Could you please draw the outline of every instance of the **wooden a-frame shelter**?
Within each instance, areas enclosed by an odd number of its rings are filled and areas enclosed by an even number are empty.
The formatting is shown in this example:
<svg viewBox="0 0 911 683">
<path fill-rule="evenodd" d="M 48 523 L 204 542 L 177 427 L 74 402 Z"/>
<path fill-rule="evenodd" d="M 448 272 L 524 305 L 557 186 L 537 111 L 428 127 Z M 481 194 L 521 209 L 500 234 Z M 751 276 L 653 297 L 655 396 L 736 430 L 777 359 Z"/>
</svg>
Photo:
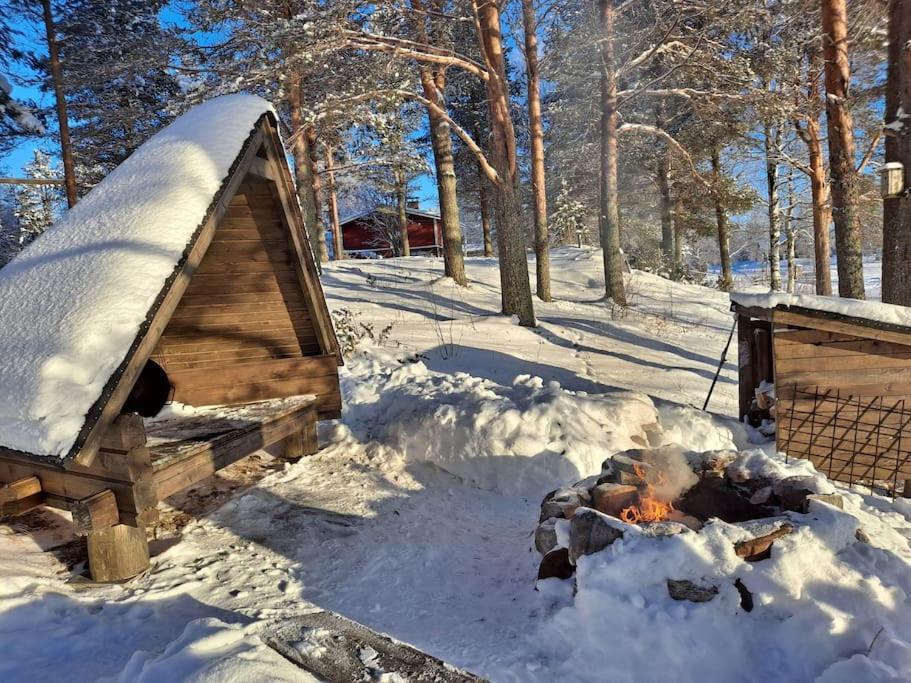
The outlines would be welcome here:
<svg viewBox="0 0 911 683">
<path fill-rule="evenodd" d="M 76 529 L 88 537 L 91 576 L 102 581 L 125 579 L 143 570 L 150 561 L 144 528 L 156 520 L 158 502 L 257 450 L 275 444 L 283 456 L 293 458 L 316 451 L 316 420 L 340 417 L 341 403 L 338 376 L 341 356 L 310 248 L 273 112 L 267 110 L 259 116 L 179 259 L 148 311 L 127 352 L 88 411 L 68 452 L 54 456 L 4 446 L 0 427 L 0 515 L 18 514 L 43 504 L 72 511 Z M 151 360 L 166 371 L 174 402 L 202 408 L 172 418 L 147 420 L 122 411 L 142 371 Z"/>
</svg>

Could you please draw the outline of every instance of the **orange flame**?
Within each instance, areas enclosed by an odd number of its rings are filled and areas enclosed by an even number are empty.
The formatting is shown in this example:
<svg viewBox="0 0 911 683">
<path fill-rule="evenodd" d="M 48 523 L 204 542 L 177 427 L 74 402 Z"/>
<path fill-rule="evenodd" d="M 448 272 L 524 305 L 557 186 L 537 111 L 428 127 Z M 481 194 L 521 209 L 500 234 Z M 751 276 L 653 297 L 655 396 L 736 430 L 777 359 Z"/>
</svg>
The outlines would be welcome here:
<svg viewBox="0 0 911 683">
<path fill-rule="evenodd" d="M 632 505 L 622 510 L 619 515 L 620 519 L 629 524 L 637 524 L 643 522 L 653 522 L 666 520 L 674 508 L 670 502 L 663 501 L 656 497 L 654 487 L 648 480 L 646 471 L 640 465 L 634 465 L 634 472 L 645 484 L 645 488 L 639 492 L 638 505 Z M 657 475 L 657 483 L 660 485 L 664 483 L 664 475 L 660 471 Z"/>
</svg>

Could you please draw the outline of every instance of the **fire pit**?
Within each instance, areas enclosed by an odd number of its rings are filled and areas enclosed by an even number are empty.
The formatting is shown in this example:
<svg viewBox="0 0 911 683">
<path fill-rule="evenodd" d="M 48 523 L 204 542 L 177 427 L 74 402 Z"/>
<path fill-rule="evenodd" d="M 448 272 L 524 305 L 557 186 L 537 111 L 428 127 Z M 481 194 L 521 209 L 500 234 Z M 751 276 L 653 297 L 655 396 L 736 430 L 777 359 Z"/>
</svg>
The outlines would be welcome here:
<svg viewBox="0 0 911 683">
<path fill-rule="evenodd" d="M 770 557 L 773 542 L 793 531 L 795 524 L 787 512 L 806 513 L 811 500 L 816 499 L 841 507 L 841 498 L 822 490 L 814 478 L 797 476 L 778 478 L 754 475 L 732 465 L 739 454 L 734 451 L 686 452 L 677 445 L 650 449 L 636 449 L 614 454 L 603 463 L 601 473 L 570 486 L 552 491 L 542 500 L 540 521 L 535 533 L 535 547 L 542 555 L 538 578 L 570 578 L 580 557 L 601 551 L 630 531 L 659 538 L 684 533 L 699 533 L 705 524 L 718 520 L 743 527 L 745 540 L 735 543 L 735 553 L 748 562 L 759 561 Z M 700 601 L 711 599 L 713 591 L 682 581 L 668 581 L 668 589 L 673 598 Z"/>
</svg>

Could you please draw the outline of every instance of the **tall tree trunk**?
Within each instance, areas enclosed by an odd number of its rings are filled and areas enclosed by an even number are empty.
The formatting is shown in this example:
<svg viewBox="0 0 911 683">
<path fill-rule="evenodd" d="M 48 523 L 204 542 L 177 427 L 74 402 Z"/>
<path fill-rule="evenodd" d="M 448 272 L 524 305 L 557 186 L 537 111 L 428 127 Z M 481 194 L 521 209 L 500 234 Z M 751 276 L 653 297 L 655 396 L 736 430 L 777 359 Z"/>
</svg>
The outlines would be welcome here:
<svg viewBox="0 0 911 683">
<path fill-rule="evenodd" d="M 850 67 L 848 55 L 847 16 L 845 0 L 821 0 L 825 70 L 826 105 L 833 219 L 834 219 L 839 293 L 842 297 L 864 299 L 863 256 L 858 209 L 853 122 L 847 100 L 850 81 Z"/>
<path fill-rule="evenodd" d="M 401 255 L 407 257 L 411 255 L 408 231 L 407 202 L 407 185 L 404 172 L 398 169 L 395 172 L 395 190 L 397 206 L 397 219 L 401 244 Z"/>
<path fill-rule="evenodd" d="M 311 251 L 315 256 L 319 254 L 316 208 L 313 193 L 313 180 L 311 176 L 310 151 L 306 132 L 303 127 L 300 88 L 299 79 L 292 75 L 289 79 L 287 91 L 287 99 L 289 108 L 292 143 L 292 155 L 294 160 L 295 176 L 299 201 Z M 320 262 L 319 257 L 315 259 L 318 269 Z"/>
<path fill-rule="evenodd" d="M 427 109 L 436 174 L 442 227 L 444 273 L 461 286 L 467 286 L 457 192 L 457 183 L 449 123 L 433 110 Z M 443 97 L 445 86 L 445 75 L 444 70 L 421 64 L 419 74 L 424 98 L 445 111 L 446 106 Z M 419 43 L 433 45 L 432 37 L 427 28 L 428 19 L 432 22 L 433 15 L 427 12 L 423 0 L 410 0 L 415 11 L 414 25 Z"/>
<path fill-rule="evenodd" d="M 673 232 L 673 264 L 675 272 L 675 277 L 682 277 L 684 266 L 684 257 L 683 253 L 684 239 L 684 212 L 682 200 L 679 196 L 674 199 L 672 206 Z"/>
<path fill-rule="evenodd" d="M 428 111 L 430 121 L 431 139 L 436 171 L 442 230 L 443 253 L 445 274 L 462 286 L 467 286 L 467 276 L 465 270 L 462 237 L 458 205 L 457 184 L 449 124 L 443 119 L 432 112 Z"/>
<path fill-rule="evenodd" d="M 524 45 L 527 81 L 527 95 L 531 158 L 531 172 L 534 212 L 537 289 L 537 296 L 544 301 L 552 300 L 551 290 L 548 233 L 548 224 L 545 177 L 544 134 L 540 95 L 540 80 L 538 62 L 535 12 L 532 0 L 522 0 L 522 8 L 524 32 Z"/>
<path fill-rule="evenodd" d="M 670 187 L 670 170 L 668 154 L 659 151 L 657 178 L 660 200 L 661 238 L 661 252 L 666 263 L 671 264 L 674 260 L 675 250 L 674 224 L 673 219 L 673 204 Z"/>
<path fill-rule="evenodd" d="M 796 293 L 797 274 L 796 251 L 796 240 L 797 236 L 794 224 L 794 210 L 796 199 L 796 195 L 794 190 L 793 169 L 789 167 L 787 173 L 787 207 L 784 213 L 784 226 L 786 238 L 787 278 L 787 293 L 792 294 Z"/>
<path fill-rule="evenodd" d="M 721 199 L 722 169 L 719 150 L 713 147 L 711 155 L 714 191 L 713 196 L 716 220 L 717 236 L 720 257 L 721 275 L 719 282 L 719 288 L 724 291 L 731 291 L 733 287 L 733 275 L 730 251 L 730 232 L 726 210 Z"/>
<path fill-rule="evenodd" d="M 770 268 L 770 286 L 773 291 L 781 291 L 780 252 L 781 224 L 781 216 L 779 196 L 779 169 L 777 157 L 780 138 L 780 125 L 773 128 L 768 123 L 764 123 L 764 145 L 768 201 L 769 249 L 768 259 Z"/>
<path fill-rule="evenodd" d="M 905 196 L 899 198 L 885 199 L 883 209 L 883 245 L 882 302 L 911 306 L 911 201 Z M 895 124 L 900 111 L 911 112 L 911 9 L 911 3 L 901 0 L 891 0 L 889 7 L 889 47 L 884 119 L 886 124 Z M 885 162 L 901 162 L 904 167 L 904 187 L 908 188 L 911 175 L 911 128 L 904 121 L 898 130 L 886 129 L 885 150 Z"/>
<path fill-rule="evenodd" d="M 487 179 L 479 163 L 478 168 L 479 198 L 479 204 L 483 241 L 484 256 L 489 257 L 493 256 L 493 248 L 491 228 L 490 210 L 488 192 Z"/>
<path fill-rule="evenodd" d="M 333 235 L 333 248 L 335 260 L 340 260 L 344 259 L 343 237 L 341 233 L 341 227 L 339 217 L 337 188 L 335 180 L 334 165 L 334 157 L 332 147 L 325 144 L 324 148 L 325 154 L 325 161 L 328 185 L 327 190 L 327 195 L 329 206 L 329 213 L 331 230 Z"/>
<path fill-rule="evenodd" d="M 668 265 L 672 262 L 675 251 L 672 215 L 672 207 L 670 175 L 670 157 L 669 152 L 663 144 L 656 152 L 658 159 L 657 181 L 660 197 L 661 239 L 661 250 L 663 258 Z M 655 108 L 655 127 L 663 130 L 665 124 L 663 108 L 663 104 L 660 100 Z"/>
<path fill-rule="evenodd" d="M 823 155 L 819 120 L 811 117 L 806 120 L 806 127 L 798 130 L 807 147 L 812 207 L 816 295 L 832 295 L 832 284 L 831 280 L 829 227 L 831 215 L 828 203 L 829 199 L 829 185 Z"/>
<path fill-rule="evenodd" d="M 536 326 L 521 219 L 522 212 L 518 186 L 519 177 L 516 150 L 516 137 L 509 106 L 509 94 L 501 32 L 499 7 L 495 0 L 472 0 L 478 23 L 480 47 L 489 75 L 486 84 L 491 134 L 489 152 L 491 164 L 497 173 L 498 179 L 494 186 L 496 195 L 494 202 L 499 252 L 502 304 L 504 313 L 516 315 L 522 326 Z"/>
<path fill-rule="evenodd" d="M 326 240 L 325 227 L 323 222 L 321 193 L 322 195 L 321 178 L 318 168 L 318 143 L 314 126 L 310 125 L 306 129 L 308 152 L 307 160 L 310 170 L 311 186 L 313 198 L 315 221 L 317 255 L 320 262 L 329 262 Z"/>
<path fill-rule="evenodd" d="M 832 291 L 830 260 L 831 250 L 829 234 L 829 225 L 831 221 L 831 212 L 829 206 L 829 182 L 822 147 L 821 127 L 819 120 L 821 101 L 819 97 L 819 78 L 822 68 L 821 51 L 814 48 L 810 54 L 807 73 L 807 100 L 812 103 L 805 127 L 796 126 L 797 132 L 807 146 L 813 223 L 815 276 L 816 294 L 830 296 Z"/>
<path fill-rule="evenodd" d="M 600 137 L 600 207 L 599 222 L 605 277 L 605 294 L 620 306 L 627 306 L 622 273 L 623 268 L 620 241 L 619 201 L 618 192 L 618 159 L 617 142 L 618 104 L 614 49 L 614 11 L 613 0 L 599 0 L 599 7 L 601 31 L 600 50 L 600 108 L 601 114 Z"/>
<path fill-rule="evenodd" d="M 68 122 L 67 108 L 64 89 L 64 81 L 51 5 L 50 0 L 42 0 L 42 11 L 49 56 L 49 68 L 54 91 L 64 177 L 65 191 L 68 207 L 72 208 L 77 202 L 77 194 L 74 157 Z"/>
</svg>

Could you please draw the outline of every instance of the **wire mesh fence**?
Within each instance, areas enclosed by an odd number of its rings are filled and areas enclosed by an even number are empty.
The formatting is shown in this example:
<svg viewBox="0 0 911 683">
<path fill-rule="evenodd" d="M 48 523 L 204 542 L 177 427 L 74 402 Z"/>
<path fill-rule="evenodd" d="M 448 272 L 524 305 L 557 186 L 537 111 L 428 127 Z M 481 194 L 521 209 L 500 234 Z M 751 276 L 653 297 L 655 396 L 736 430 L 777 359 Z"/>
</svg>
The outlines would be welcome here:
<svg viewBox="0 0 911 683">
<path fill-rule="evenodd" d="M 837 389 L 817 388 L 790 390 L 779 397 L 777 420 L 779 449 L 791 457 L 806 458 L 831 479 L 851 485 L 859 483 L 886 488 L 894 497 L 911 477 L 911 401 L 901 397 L 845 395 Z"/>
</svg>

